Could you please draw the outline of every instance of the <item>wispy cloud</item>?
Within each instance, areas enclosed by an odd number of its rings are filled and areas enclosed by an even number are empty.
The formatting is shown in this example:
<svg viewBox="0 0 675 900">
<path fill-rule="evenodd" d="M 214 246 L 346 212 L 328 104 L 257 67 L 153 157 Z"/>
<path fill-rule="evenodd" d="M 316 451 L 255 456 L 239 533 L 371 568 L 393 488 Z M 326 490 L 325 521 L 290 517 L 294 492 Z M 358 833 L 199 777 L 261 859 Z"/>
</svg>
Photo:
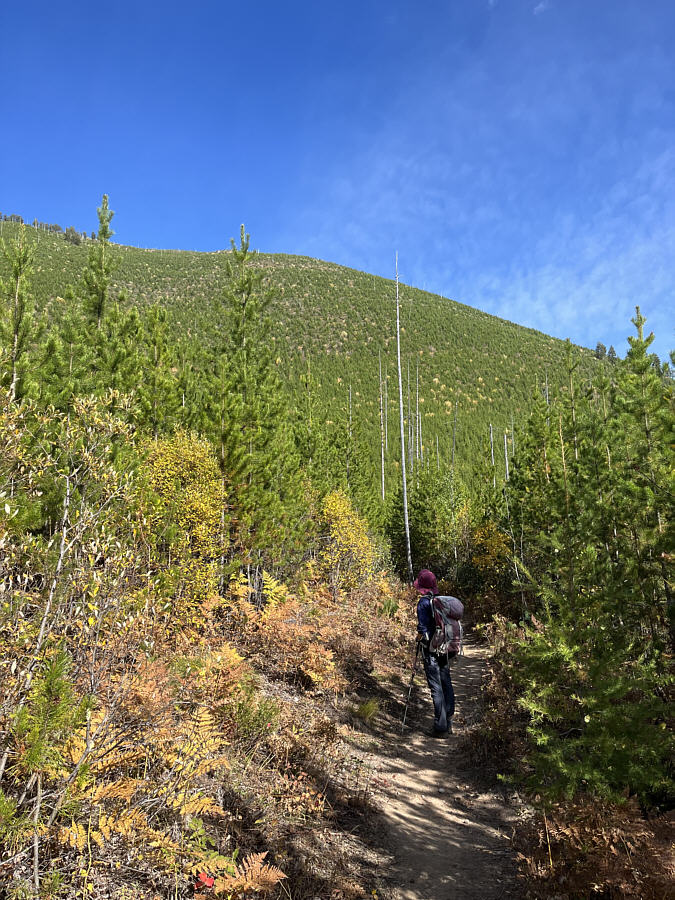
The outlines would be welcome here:
<svg viewBox="0 0 675 900">
<path fill-rule="evenodd" d="M 534 15 L 540 15 L 550 9 L 552 5 L 551 0 L 541 0 L 533 9 Z"/>
<path fill-rule="evenodd" d="M 525 325 L 592 347 L 599 341 L 623 351 L 635 305 L 639 304 L 658 338 L 655 348 L 664 359 L 673 343 L 672 297 L 675 292 L 675 129 L 667 90 L 672 64 L 654 53 L 646 70 L 643 58 L 627 53 L 611 61 L 576 58 L 562 62 L 548 58 L 545 50 L 527 60 L 514 51 L 511 70 L 499 58 L 491 69 L 482 56 L 451 73 L 427 71 L 395 100 L 402 114 L 368 135 L 359 152 L 347 163 L 316 177 L 307 190 L 315 199 L 302 220 L 289 223 L 289 233 L 305 235 L 301 251 L 391 277 L 394 251 L 398 249 L 403 280 Z M 633 88 L 636 78 L 642 78 L 640 91 Z"/>
</svg>

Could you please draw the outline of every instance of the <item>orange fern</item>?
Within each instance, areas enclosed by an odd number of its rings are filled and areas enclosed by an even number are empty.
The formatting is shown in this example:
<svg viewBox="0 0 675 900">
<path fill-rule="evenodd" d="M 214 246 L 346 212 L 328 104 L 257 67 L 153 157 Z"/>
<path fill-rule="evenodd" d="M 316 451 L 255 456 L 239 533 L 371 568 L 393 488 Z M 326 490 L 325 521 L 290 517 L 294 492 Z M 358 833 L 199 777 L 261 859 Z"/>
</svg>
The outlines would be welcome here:
<svg viewBox="0 0 675 900">
<path fill-rule="evenodd" d="M 225 875 L 218 878 L 215 883 L 214 890 L 216 894 L 232 894 L 237 897 L 252 892 L 267 893 L 280 881 L 287 877 L 280 869 L 272 865 L 264 863 L 267 852 L 256 854 L 251 854 L 244 859 L 241 864 L 237 866 L 233 875 Z"/>
</svg>

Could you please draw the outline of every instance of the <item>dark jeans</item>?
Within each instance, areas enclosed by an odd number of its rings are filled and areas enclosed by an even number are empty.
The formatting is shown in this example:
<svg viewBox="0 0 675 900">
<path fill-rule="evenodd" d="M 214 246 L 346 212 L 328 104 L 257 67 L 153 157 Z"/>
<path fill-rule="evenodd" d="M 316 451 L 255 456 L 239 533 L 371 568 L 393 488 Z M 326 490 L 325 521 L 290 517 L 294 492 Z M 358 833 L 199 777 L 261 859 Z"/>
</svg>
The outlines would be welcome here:
<svg viewBox="0 0 675 900">
<path fill-rule="evenodd" d="M 434 706 L 434 730 L 438 732 L 446 732 L 450 724 L 449 720 L 455 713 L 455 696 L 446 656 L 441 659 L 444 664 L 440 664 L 438 657 L 424 649 L 423 658 L 425 673 L 431 693 Z"/>
</svg>

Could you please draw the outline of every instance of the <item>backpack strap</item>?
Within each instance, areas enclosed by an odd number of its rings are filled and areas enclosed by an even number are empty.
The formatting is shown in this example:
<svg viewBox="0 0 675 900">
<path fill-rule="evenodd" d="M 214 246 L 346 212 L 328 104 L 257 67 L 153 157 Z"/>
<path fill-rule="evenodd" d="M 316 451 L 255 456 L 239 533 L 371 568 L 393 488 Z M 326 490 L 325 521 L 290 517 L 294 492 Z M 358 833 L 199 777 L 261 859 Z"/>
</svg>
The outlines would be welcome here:
<svg viewBox="0 0 675 900">
<path fill-rule="evenodd" d="M 434 631 L 429 636 L 431 640 L 436 630 L 436 616 L 434 606 L 434 596 L 433 591 L 429 590 L 425 596 L 429 598 L 430 603 L 430 607 L 431 617 Z"/>
</svg>

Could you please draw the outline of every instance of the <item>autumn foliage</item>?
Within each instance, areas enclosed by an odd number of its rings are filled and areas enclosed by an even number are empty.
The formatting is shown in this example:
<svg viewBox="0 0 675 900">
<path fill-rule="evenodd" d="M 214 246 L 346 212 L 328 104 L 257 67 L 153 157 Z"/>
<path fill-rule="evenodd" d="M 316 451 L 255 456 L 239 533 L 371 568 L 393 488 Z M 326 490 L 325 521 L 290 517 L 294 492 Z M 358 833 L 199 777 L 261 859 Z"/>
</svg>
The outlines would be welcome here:
<svg viewBox="0 0 675 900">
<path fill-rule="evenodd" d="M 358 514 L 348 496 L 342 490 L 330 492 L 325 498 L 322 507 L 322 520 L 324 525 L 325 545 L 320 556 L 322 567 L 335 594 L 341 589 L 350 589 L 355 587 L 362 581 L 366 581 L 374 575 L 376 561 L 376 552 L 363 518 Z"/>
<path fill-rule="evenodd" d="M 86 266 L 76 284 L 53 297 L 40 321 L 31 291 L 35 253 L 25 231 L 0 254 L 0 816 L 0 898 L 113 897 L 140 900 L 249 896 L 363 898 L 373 887 L 350 878 L 348 854 L 334 854 L 326 877 L 318 877 L 330 834 L 349 835 L 356 806 L 367 806 L 367 785 L 349 728 L 371 728 L 389 711 L 378 678 L 400 685 L 415 599 L 382 571 L 388 557 L 403 572 L 403 509 L 391 426 L 381 496 L 368 445 L 373 423 L 360 422 L 372 403 L 343 381 L 345 359 L 335 352 L 335 397 L 321 397 L 302 344 L 302 395 L 293 412 L 283 385 L 298 374 L 282 356 L 271 312 L 277 299 L 244 230 L 228 254 L 206 341 L 192 326 L 204 324 L 187 300 L 170 324 L 163 309 L 137 309 L 114 281 L 119 249 L 110 245 L 112 213 L 104 196 L 98 238 L 86 248 Z M 658 815 L 672 804 L 673 497 L 672 378 L 650 352 L 639 308 L 627 358 L 610 368 L 569 347 L 561 387 L 533 398 L 530 417 L 504 436 L 504 472 L 496 466 L 482 418 L 462 422 L 455 472 L 455 433 L 441 428 L 434 459 L 422 436 L 463 404 L 478 405 L 457 379 L 435 377 L 417 439 L 408 500 L 414 564 L 434 569 L 444 590 L 468 598 L 469 619 L 487 620 L 496 655 L 483 720 L 469 739 L 474 761 L 498 764 L 525 789 L 538 814 L 520 832 L 522 869 L 536 896 L 663 896 L 666 821 Z M 480 375 L 478 397 L 487 403 L 510 394 L 491 394 Z"/>
<path fill-rule="evenodd" d="M 223 486 L 214 457 L 207 442 L 182 432 L 151 442 L 140 441 L 115 412 L 121 398 L 79 402 L 69 414 L 6 403 L 0 415 L 0 487 L 4 493 L 0 517 L 0 622 L 6 652 L 2 656 L 0 838 L 13 891 L 104 894 L 113 883 L 129 897 L 151 897 L 150 884 L 172 885 L 176 896 L 187 896 L 196 882 L 207 895 L 238 896 L 269 893 L 284 875 L 282 832 L 287 822 L 312 823 L 330 814 L 328 785 L 348 792 L 335 725 L 316 711 L 299 712 L 273 684 L 286 684 L 337 703 L 364 654 L 359 605 L 344 592 L 336 602 L 331 590 L 308 570 L 293 590 L 263 571 L 261 592 L 239 571 L 220 591 Z M 367 587 L 375 559 L 363 525 L 342 496 L 331 524 L 339 571 Z M 259 817 L 270 833 L 267 842 L 238 825 L 242 805 L 261 802 Z M 368 630 L 371 657 L 387 629 L 374 606 Z M 246 799 L 254 782 L 261 801 Z M 388 585 L 373 587 L 380 600 Z"/>
</svg>

